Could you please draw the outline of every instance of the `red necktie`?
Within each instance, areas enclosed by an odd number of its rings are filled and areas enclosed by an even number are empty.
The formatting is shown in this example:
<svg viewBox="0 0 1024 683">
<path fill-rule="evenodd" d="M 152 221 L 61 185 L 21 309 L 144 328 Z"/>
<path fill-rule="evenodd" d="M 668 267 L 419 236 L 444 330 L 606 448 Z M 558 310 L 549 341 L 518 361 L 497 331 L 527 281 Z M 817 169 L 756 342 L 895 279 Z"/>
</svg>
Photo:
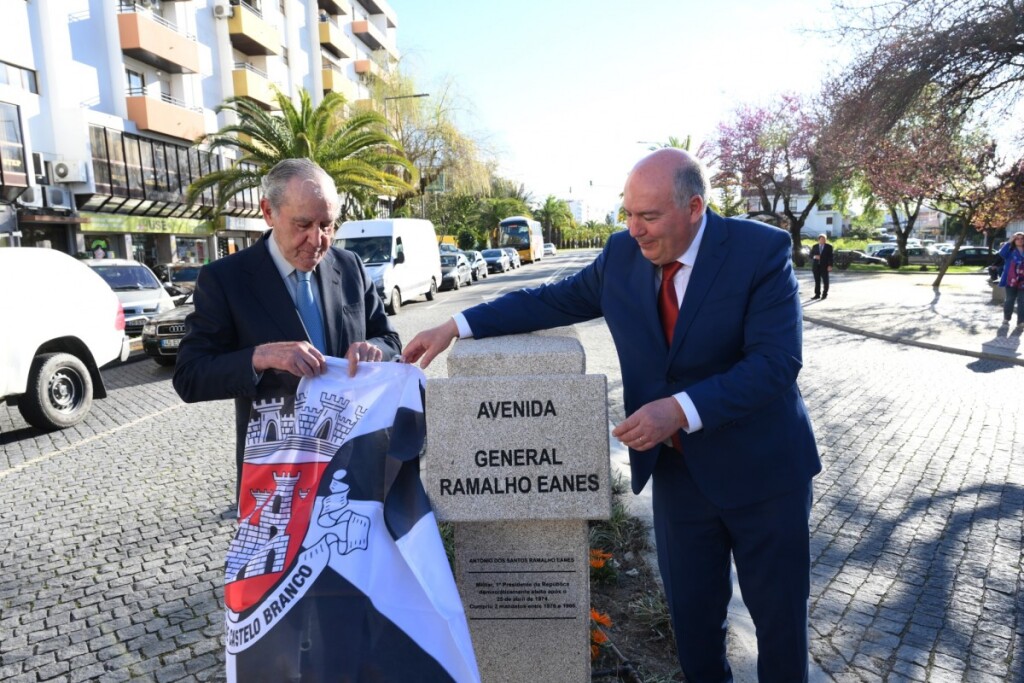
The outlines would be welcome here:
<svg viewBox="0 0 1024 683">
<path fill-rule="evenodd" d="M 666 340 L 671 347 L 673 334 L 679 311 L 679 306 L 673 279 L 683 264 L 678 261 L 674 261 L 662 267 L 662 280 L 658 300 L 659 315 Z M 677 432 L 671 436 L 672 445 L 676 450 L 681 452 L 681 441 Z"/>
<path fill-rule="evenodd" d="M 662 266 L 662 280 L 658 298 L 658 305 L 659 315 L 666 340 L 671 345 L 675 325 L 678 317 L 679 309 L 673 278 L 683 265 L 678 260 Z"/>
</svg>

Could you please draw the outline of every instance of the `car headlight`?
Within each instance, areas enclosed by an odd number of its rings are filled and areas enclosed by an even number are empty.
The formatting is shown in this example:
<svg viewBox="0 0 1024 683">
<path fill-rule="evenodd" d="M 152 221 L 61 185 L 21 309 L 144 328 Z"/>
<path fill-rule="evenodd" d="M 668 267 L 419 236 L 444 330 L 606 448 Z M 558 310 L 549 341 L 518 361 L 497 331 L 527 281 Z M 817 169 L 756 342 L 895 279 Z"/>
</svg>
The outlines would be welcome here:
<svg viewBox="0 0 1024 683">
<path fill-rule="evenodd" d="M 383 290 L 383 273 L 378 273 L 373 276 L 373 281 L 376 287 Z"/>
<path fill-rule="evenodd" d="M 143 327 L 142 334 L 151 336 L 156 334 L 157 325 L 152 322 L 147 322 Z"/>
</svg>

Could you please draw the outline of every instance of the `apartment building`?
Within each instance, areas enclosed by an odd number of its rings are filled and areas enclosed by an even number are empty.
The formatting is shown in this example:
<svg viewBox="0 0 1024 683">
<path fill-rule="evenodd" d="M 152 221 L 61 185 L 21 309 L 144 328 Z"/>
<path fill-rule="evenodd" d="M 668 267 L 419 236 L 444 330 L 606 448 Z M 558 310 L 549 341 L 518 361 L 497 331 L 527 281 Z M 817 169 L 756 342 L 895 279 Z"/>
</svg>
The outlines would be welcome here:
<svg viewBox="0 0 1024 683">
<path fill-rule="evenodd" d="M 204 262 L 249 245 L 265 230 L 256 190 L 237 195 L 221 216 L 214 215 L 209 195 L 190 207 L 184 201 L 185 188 L 199 175 L 232 164 L 232 159 L 197 148 L 195 140 L 228 124 L 230 113 L 215 110 L 229 96 L 249 97 L 269 112 L 274 106 L 272 85 L 297 100 L 300 88 L 309 91 L 317 103 L 327 91 L 340 92 L 352 103 L 368 97 L 367 80 L 396 62 L 396 14 L 384 0 L 0 0 L 0 209 L 0 246 L 46 246 L 80 256 L 101 248 L 107 254 L 154 264 L 181 261 Z"/>
</svg>

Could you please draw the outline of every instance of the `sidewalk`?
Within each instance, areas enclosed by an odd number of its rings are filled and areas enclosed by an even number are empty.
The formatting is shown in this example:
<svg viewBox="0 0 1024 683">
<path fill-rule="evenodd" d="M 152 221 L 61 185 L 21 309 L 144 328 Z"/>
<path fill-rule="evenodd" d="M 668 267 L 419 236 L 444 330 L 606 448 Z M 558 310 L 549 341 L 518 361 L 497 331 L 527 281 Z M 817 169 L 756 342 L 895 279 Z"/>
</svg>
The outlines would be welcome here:
<svg viewBox="0 0 1024 683">
<path fill-rule="evenodd" d="M 805 324 L 817 324 L 896 343 L 1024 365 L 1021 346 L 1023 328 L 1016 326 L 1016 315 L 1010 326 L 1002 325 L 1002 306 L 991 302 L 991 288 L 986 277 L 980 274 L 947 275 L 937 291 L 932 288 L 937 272 L 911 273 L 868 273 L 833 271 L 828 299 L 812 301 L 813 281 L 810 272 L 799 271 Z M 744 605 L 733 569 L 733 598 L 729 607 L 729 657 L 736 683 L 756 683 L 757 646 L 754 625 Z M 651 523 L 651 488 L 649 484 L 639 495 L 623 497 L 630 513 Z M 612 476 L 618 473 L 629 480 L 628 450 L 609 433 Z M 826 683 L 834 680 L 810 658 L 810 683 Z M 657 564 L 652 530 L 649 563 L 656 568 Z"/>
</svg>

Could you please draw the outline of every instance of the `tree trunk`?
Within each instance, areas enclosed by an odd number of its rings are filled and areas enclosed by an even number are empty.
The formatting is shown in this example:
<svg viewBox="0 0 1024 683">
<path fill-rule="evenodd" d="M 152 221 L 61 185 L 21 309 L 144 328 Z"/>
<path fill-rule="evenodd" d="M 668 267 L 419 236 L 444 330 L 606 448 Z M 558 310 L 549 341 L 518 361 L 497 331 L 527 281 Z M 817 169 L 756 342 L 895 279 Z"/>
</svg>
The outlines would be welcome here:
<svg viewBox="0 0 1024 683">
<path fill-rule="evenodd" d="M 960 248 L 965 241 L 967 234 L 967 230 L 963 229 L 960 233 L 948 258 L 943 259 L 936 278 L 932 285 L 933 289 L 938 289 L 947 270 L 954 260 Z"/>
</svg>

